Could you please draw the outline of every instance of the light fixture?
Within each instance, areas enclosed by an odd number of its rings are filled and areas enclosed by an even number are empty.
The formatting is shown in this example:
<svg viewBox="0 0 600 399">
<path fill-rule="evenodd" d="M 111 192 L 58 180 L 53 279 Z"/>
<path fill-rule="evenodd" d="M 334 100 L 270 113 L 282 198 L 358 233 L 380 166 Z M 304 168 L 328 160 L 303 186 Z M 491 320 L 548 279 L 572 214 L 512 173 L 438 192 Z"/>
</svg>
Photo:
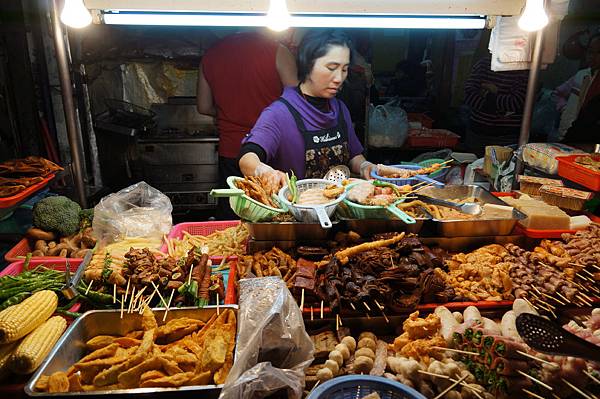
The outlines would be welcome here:
<svg viewBox="0 0 600 399">
<path fill-rule="evenodd" d="M 544 5 L 544 0 L 527 0 L 525 7 L 520 18 L 519 17 L 518 25 L 521 29 L 529 32 L 534 31 L 540 30 L 548 24 L 548 17 L 545 10 Z"/>
<path fill-rule="evenodd" d="M 290 27 L 290 15 L 287 7 L 286 0 L 270 0 L 270 3 L 266 18 L 267 19 L 266 26 L 270 29 L 277 32 L 284 31 Z"/>
<path fill-rule="evenodd" d="M 483 29 L 485 25 L 485 17 L 479 16 L 436 16 L 392 15 L 316 14 L 294 14 L 289 17 L 289 27 L 320 27 L 343 28 L 390 28 L 431 29 Z M 227 26 L 231 27 L 244 26 L 258 27 L 263 26 L 268 26 L 268 18 L 263 14 L 235 13 L 203 13 L 181 12 L 135 11 L 113 11 L 107 10 L 102 13 L 102 19 L 105 24 L 122 25 L 149 25 L 172 26 Z"/>
<path fill-rule="evenodd" d="M 62 11 L 60 15 L 60 20 L 66 25 L 70 27 L 77 28 L 82 28 L 89 25 L 92 21 L 92 17 L 89 11 L 83 3 L 83 0 L 64 0 L 64 3 Z"/>
</svg>

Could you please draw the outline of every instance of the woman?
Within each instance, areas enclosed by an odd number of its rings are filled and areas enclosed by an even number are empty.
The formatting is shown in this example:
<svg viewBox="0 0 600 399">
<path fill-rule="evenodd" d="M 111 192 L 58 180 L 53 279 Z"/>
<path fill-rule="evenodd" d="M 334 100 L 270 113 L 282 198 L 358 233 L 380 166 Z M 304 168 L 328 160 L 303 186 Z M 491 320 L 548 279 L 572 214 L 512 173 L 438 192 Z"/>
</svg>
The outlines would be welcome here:
<svg viewBox="0 0 600 399">
<path fill-rule="evenodd" d="M 352 54 L 350 40 L 342 33 L 328 30 L 308 33 L 301 42 L 297 57 L 298 75 L 300 83 L 297 87 L 286 87 L 282 96 L 263 111 L 250 133 L 244 140 L 241 148 L 239 165 L 243 174 L 247 176 L 253 175 L 262 177 L 270 188 L 283 185 L 286 172 L 292 171 L 300 178 L 322 178 L 331 167 L 338 165 L 348 165 L 353 172 L 367 179 L 374 165 L 366 160 L 362 154 L 363 149 L 355 133 L 347 107 L 339 100 L 335 98 L 347 76 Z"/>
</svg>

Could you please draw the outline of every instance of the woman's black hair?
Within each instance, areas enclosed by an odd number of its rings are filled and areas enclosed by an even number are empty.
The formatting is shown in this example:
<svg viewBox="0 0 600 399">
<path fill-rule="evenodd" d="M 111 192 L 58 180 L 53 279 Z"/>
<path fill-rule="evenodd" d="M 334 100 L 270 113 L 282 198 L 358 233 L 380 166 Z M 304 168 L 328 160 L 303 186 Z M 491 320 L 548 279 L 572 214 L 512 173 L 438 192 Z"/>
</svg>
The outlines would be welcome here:
<svg viewBox="0 0 600 399">
<path fill-rule="evenodd" d="M 353 46 L 351 41 L 347 35 L 339 30 L 328 29 L 326 30 L 314 30 L 307 33 L 303 38 L 300 44 L 297 55 L 297 60 L 298 78 L 301 83 L 305 82 L 310 74 L 315 64 L 315 60 L 327 54 L 331 46 L 338 46 L 347 47 L 350 51 L 350 61 L 352 64 L 353 56 Z"/>
</svg>

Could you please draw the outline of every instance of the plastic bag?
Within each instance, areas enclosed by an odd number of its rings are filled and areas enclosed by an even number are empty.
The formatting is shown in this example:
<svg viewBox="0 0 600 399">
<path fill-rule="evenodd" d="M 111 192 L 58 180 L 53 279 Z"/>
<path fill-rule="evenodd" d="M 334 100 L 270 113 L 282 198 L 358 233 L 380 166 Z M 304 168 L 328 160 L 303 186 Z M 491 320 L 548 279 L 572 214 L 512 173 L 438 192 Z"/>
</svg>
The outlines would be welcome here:
<svg viewBox="0 0 600 399">
<path fill-rule="evenodd" d="M 369 119 L 368 142 L 373 147 L 401 147 L 407 139 L 409 126 L 407 114 L 399 105 L 396 99 L 385 104 L 375 107 L 371 104 L 369 108 Z"/>
<path fill-rule="evenodd" d="M 303 393 L 305 370 L 313 361 L 314 345 L 310 337 L 305 330 L 301 311 L 281 278 L 277 277 L 241 279 L 238 320 L 238 335 L 236 349 L 236 360 L 228 376 L 219 399 L 239 399 L 262 398 L 284 390 L 285 397 L 293 399 L 301 398 Z"/>
<path fill-rule="evenodd" d="M 108 243 L 127 237 L 141 237 L 162 239 L 164 234 L 168 234 L 172 226 L 172 205 L 169 198 L 163 193 L 144 182 L 140 182 L 100 199 L 100 203 L 94 209 L 93 230 L 95 237 Z"/>
</svg>

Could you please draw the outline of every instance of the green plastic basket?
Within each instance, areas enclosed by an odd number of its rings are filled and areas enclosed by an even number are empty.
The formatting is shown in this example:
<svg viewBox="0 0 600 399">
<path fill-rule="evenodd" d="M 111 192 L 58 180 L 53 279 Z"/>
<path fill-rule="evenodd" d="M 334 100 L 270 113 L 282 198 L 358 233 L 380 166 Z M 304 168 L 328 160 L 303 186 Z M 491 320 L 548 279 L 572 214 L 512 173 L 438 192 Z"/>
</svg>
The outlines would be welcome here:
<svg viewBox="0 0 600 399">
<path fill-rule="evenodd" d="M 247 196 L 242 189 L 238 189 L 235 185 L 235 181 L 243 178 L 236 176 L 230 176 L 226 179 L 230 189 L 216 189 L 211 191 L 210 195 L 216 197 L 229 197 L 230 206 L 234 213 L 242 219 L 252 222 L 262 222 L 269 221 L 279 214 L 288 212 L 287 207 L 279 201 L 276 196 L 271 197 L 280 205 L 280 209 L 274 208 L 263 204 Z"/>
<path fill-rule="evenodd" d="M 398 219 L 403 221 L 408 224 L 414 224 L 416 220 L 396 207 L 397 204 L 403 202 L 405 199 L 400 199 L 388 207 L 363 205 L 350 201 L 346 197 L 338 207 L 338 215 L 343 218 L 352 219 Z M 346 186 L 346 191 L 348 191 L 353 187 L 360 183 L 354 183 Z"/>
</svg>

